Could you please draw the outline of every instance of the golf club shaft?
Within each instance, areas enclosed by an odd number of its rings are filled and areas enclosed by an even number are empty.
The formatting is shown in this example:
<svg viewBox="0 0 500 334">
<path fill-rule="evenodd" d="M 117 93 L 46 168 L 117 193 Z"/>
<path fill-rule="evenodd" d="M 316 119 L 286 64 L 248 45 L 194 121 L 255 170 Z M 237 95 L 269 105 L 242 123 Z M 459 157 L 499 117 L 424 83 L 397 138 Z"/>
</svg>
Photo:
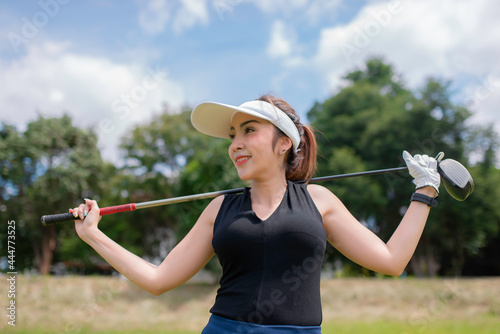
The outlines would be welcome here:
<svg viewBox="0 0 500 334">
<path fill-rule="evenodd" d="M 120 212 L 131 211 L 165 205 L 181 203 L 196 200 L 212 198 L 222 195 L 242 192 L 245 188 L 236 188 L 234 189 L 224 190 L 204 193 L 177 197 L 137 203 L 132 203 L 114 206 L 100 208 L 100 215 L 102 216 Z M 399 172 L 408 170 L 408 167 L 396 167 L 398 168 L 393 168 L 369 171 L 318 177 L 310 179 L 310 183 L 334 180 L 339 179 L 381 174 Z M 41 217 L 41 224 L 44 226 L 51 225 L 59 222 L 68 221 L 79 219 L 77 216 L 76 218 L 70 213 L 62 213 L 64 214 L 45 215 Z"/>
<path fill-rule="evenodd" d="M 224 190 L 204 193 L 192 195 L 182 196 L 173 198 L 163 199 L 139 203 L 135 203 L 135 210 L 140 209 L 171 204 L 174 204 L 201 199 L 214 198 L 221 195 L 243 192 L 244 188 L 236 188 L 234 189 Z M 408 167 L 398 167 L 400 168 L 395 168 L 378 170 L 361 172 L 328 176 L 312 178 L 309 182 L 311 183 L 331 180 L 338 179 L 360 176 L 381 174 L 386 173 L 391 173 L 408 170 Z"/>
</svg>

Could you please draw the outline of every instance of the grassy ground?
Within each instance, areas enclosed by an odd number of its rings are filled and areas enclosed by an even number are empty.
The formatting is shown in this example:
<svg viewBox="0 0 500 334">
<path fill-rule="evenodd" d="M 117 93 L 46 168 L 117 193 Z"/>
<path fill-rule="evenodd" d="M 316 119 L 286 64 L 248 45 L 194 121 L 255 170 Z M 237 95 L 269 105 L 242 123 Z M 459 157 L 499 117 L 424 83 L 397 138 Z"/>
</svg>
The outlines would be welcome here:
<svg viewBox="0 0 500 334">
<path fill-rule="evenodd" d="M 213 303 L 217 287 L 209 285 L 185 285 L 159 297 L 152 296 L 124 280 L 106 277 L 30 277 L 18 276 L 16 284 L 16 327 L 9 326 L 7 317 L 3 316 L 0 325 L 0 332 L 5 333 L 170 333 L 200 333 L 209 318 L 209 309 Z M 369 334 L 390 333 L 440 334 L 445 333 L 500 333 L 500 278 L 484 279 L 335 279 L 322 282 L 323 320 L 323 333 L 365 333 Z M 2 299 L 2 309 L 6 311 L 7 293 Z"/>
</svg>

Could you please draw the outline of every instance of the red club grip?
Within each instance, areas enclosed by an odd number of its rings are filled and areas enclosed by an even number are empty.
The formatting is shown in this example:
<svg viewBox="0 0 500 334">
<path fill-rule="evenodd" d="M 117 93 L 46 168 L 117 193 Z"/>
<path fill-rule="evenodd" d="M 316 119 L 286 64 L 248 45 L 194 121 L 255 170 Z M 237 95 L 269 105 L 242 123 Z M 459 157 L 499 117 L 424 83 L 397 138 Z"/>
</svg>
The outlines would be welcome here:
<svg viewBox="0 0 500 334">
<path fill-rule="evenodd" d="M 129 211 L 133 211 L 136 209 L 135 204 L 136 203 L 130 203 L 128 204 L 120 205 L 101 208 L 100 209 L 100 215 L 102 216 L 120 212 Z"/>
</svg>

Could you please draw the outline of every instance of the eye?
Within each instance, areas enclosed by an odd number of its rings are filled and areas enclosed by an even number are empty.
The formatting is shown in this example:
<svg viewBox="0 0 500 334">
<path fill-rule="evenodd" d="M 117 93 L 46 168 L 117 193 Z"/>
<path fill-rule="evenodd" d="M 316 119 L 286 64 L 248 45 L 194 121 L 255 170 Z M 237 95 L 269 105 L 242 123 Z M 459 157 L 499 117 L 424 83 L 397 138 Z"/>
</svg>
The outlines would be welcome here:
<svg viewBox="0 0 500 334">
<path fill-rule="evenodd" d="M 246 128 L 245 129 L 245 133 L 247 134 L 251 132 L 255 131 L 252 127 L 248 127 Z"/>
<path fill-rule="evenodd" d="M 229 134 L 229 136 L 228 136 L 230 140 L 234 140 L 235 136 L 234 134 Z"/>
</svg>

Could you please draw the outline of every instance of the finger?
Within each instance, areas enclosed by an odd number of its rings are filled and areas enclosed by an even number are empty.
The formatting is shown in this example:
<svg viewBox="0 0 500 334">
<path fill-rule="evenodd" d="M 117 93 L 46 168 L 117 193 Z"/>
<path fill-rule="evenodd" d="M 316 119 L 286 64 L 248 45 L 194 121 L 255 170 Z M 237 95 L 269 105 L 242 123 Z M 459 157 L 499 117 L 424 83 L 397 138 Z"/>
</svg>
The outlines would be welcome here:
<svg viewBox="0 0 500 334">
<path fill-rule="evenodd" d="M 436 159 L 433 158 L 427 155 L 422 155 L 422 158 L 423 166 L 432 169 L 437 169 L 437 163 Z"/>
<path fill-rule="evenodd" d="M 92 200 L 85 198 L 85 202 L 88 207 L 89 211 L 93 209 L 99 209 L 97 202 L 94 200 Z"/>
<path fill-rule="evenodd" d="M 97 202 L 95 200 L 91 200 L 87 198 L 84 198 L 85 203 L 88 205 L 89 205 L 89 207 L 97 206 Z"/>
<path fill-rule="evenodd" d="M 72 213 L 75 218 L 79 217 L 78 216 L 78 208 L 75 208 L 71 209 L 70 207 L 69 212 Z"/>
<path fill-rule="evenodd" d="M 437 170 L 437 163 L 436 159 L 432 158 L 429 158 L 429 160 L 428 167 L 433 170 Z"/>
<path fill-rule="evenodd" d="M 429 167 L 432 159 L 427 155 L 425 154 L 421 156 L 421 158 L 422 166 L 427 167 Z"/>
<path fill-rule="evenodd" d="M 85 198 L 86 205 L 88 206 L 88 214 L 92 214 L 97 213 L 95 214 L 100 215 L 99 207 L 96 201 Z"/>
<path fill-rule="evenodd" d="M 408 153 L 405 149 L 403 152 L 403 159 L 407 162 L 411 162 L 413 159 L 409 152 Z"/>
<path fill-rule="evenodd" d="M 419 163 L 421 164 L 421 166 L 426 168 L 430 167 L 431 164 L 434 159 L 430 157 L 429 156 L 424 154 L 425 155 L 421 155 Z"/>
<path fill-rule="evenodd" d="M 416 161 L 418 165 L 423 166 L 427 166 L 427 164 L 422 155 L 417 154 L 417 155 L 414 156 L 414 160 Z"/>
<path fill-rule="evenodd" d="M 97 202 L 95 200 L 91 200 L 87 198 L 84 198 L 85 203 L 86 207 L 84 210 L 84 217 L 85 217 L 89 214 L 92 209 L 98 208 Z"/>
<path fill-rule="evenodd" d="M 84 219 L 87 214 L 88 210 L 88 206 L 85 204 L 80 204 L 80 206 L 78 208 L 78 216 L 81 218 L 79 219 Z"/>
<path fill-rule="evenodd" d="M 78 206 L 77 208 L 71 209 L 70 208 L 71 212 L 75 218 L 75 222 L 76 221 L 83 219 L 80 215 L 80 211 Z"/>
</svg>

